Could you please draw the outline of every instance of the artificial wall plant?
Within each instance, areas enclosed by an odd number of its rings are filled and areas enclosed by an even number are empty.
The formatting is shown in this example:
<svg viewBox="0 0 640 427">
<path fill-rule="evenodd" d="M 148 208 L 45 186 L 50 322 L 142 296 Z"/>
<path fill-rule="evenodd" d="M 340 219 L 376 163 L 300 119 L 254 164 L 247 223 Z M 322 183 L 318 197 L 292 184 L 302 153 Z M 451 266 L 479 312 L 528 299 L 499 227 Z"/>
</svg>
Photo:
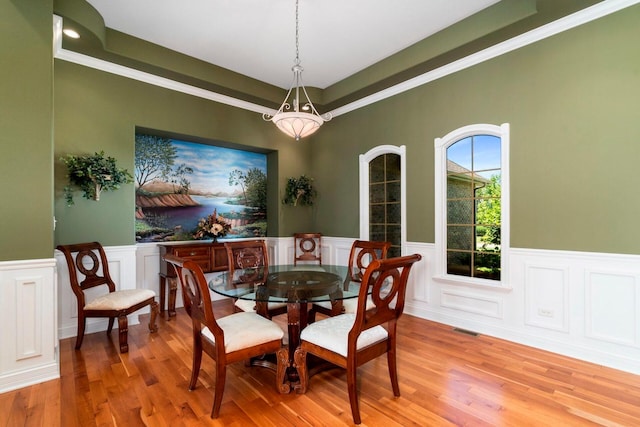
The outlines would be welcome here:
<svg viewBox="0 0 640 427">
<path fill-rule="evenodd" d="M 101 191 L 111 191 L 120 188 L 120 185 L 133 182 L 133 176 L 125 169 L 118 168 L 114 158 L 105 156 L 104 151 L 85 156 L 68 155 L 59 159 L 67 165 L 69 183 L 65 186 L 64 191 L 66 201 L 69 207 L 74 204 L 73 197 L 73 192 L 76 188 L 83 191 L 83 197 L 87 199 L 99 200 Z"/>
<path fill-rule="evenodd" d="M 298 178 L 294 178 L 292 177 L 287 179 L 287 184 L 285 190 L 285 196 L 282 203 L 295 206 L 299 205 L 308 206 L 313 205 L 316 194 L 316 191 L 313 187 L 313 178 L 303 175 Z"/>
</svg>

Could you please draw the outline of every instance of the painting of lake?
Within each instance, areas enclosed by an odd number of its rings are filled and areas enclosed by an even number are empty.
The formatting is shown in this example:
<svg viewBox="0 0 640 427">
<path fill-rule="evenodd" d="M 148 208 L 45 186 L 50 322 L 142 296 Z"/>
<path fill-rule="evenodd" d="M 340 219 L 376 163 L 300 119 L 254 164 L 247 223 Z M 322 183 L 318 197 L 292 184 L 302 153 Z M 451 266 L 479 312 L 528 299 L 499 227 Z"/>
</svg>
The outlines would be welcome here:
<svg viewBox="0 0 640 427">
<path fill-rule="evenodd" d="M 215 237 L 228 239 L 266 236 L 266 154 L 239 150 L 139 133 L 136 137 L 135 178 L 136 192 L 136 242 L 145 242 L 193 240 L 200 221 L 204 219 L 226 225 L 224 232 Z M 205 233 L 204 238 L 213 238 L 212 234 Z"/>
</svg>

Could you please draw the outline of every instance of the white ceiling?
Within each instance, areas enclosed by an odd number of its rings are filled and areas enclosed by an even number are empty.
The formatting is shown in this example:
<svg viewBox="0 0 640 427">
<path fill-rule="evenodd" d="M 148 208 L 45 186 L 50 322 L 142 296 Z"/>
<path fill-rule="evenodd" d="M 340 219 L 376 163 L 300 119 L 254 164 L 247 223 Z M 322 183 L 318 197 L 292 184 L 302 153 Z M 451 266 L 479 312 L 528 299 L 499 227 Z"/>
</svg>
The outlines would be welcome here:
<svg viewBox="0 0 640 427">
<path fill-rule="evenodd" d="M 291 68 L 295 58 L 295 0 L 99 0 L 87 0 L 103 17 L 107 27 L 286 89 L 290 86 L 292 77 Z M 492 0 L 299 0 L 299 52 L 305 86 L 323 89 L 469 16 L 499 1 Z"/>
</svg>

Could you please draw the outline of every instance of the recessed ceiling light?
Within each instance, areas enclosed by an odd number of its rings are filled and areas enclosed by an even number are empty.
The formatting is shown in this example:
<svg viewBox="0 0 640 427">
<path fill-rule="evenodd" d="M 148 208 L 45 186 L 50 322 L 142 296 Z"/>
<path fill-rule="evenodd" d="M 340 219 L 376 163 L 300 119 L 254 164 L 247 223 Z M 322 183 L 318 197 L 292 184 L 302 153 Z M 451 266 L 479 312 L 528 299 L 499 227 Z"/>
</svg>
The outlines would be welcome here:
<svg viewBox="0 0 640 427">
<path fill-rule="evenodd" d="M 80 38 L 80 37 L 79 33 L 74 30 L 70 29 L 63 29 L 63 33 L 69 37 L 76 39 Z"/>
</svg>

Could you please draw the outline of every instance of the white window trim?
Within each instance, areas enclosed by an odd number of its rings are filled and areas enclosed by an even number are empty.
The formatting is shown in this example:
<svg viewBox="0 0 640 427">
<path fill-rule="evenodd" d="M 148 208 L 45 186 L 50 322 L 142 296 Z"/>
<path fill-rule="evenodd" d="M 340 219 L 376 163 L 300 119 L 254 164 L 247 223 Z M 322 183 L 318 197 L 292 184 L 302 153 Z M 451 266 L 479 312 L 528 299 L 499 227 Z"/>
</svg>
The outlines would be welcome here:
<svg viewBox="0 0 640 427">
<path fill-rule="evenodd" d="M 360 240 L 369 240 L 369 162 L 379 156 L 385 154 L 395 154 L 400 156 L 401 178 L 401 252 L 404 256 L 406 245 L 406 146 L 381 145 L 373 148 L 364 154 L 359 155 L 359 175 L 360 225 Z"/>
<path fill-rule="evenodd" d="M 441 138 L 436 138 L 434 142 L 435 154 L 435 263 L 434 279 L 441 282 L 478 287 L 502 289 L 507 290 L 511 289 L 509 283 L 510 227 L 510 191 L 509 166 L 510 126 L 506 122 L 500 126 L 488 124 L 475 124 L 462 127 L 451 132 Z M 491 135 L 501 138 L 501 270 L 501 281 L 447 274 L 446 263 L 446 231 L 447 225 L 446 198 L 447 148 L 455 142 L 474 135 Z"/>
</svg>

